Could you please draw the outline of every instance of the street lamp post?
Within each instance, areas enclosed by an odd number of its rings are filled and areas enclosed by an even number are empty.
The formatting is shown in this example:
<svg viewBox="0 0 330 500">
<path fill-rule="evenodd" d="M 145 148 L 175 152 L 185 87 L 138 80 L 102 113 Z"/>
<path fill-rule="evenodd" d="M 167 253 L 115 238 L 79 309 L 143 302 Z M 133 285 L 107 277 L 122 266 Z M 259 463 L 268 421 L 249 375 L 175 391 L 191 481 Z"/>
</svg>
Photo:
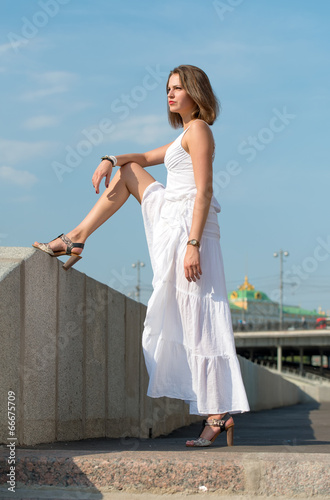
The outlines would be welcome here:
<svg viewBox="0 0 330 500">
<path fill-rule="evenodd" d="M 141 289 L 140 284 L 140 269 L 141 267 L 145 267 L 145 264 L 142 262 L 138 260 L 137 262 L 132 264 L 132 267 L 137 269 L 137 281 L 136 290 L 135 294 L 138 302 L 140 302 L 140 293 Z"/>
<path fill-rule="evenodd" d="M 280 257 L 280 291 L 279 312 L 279 322 L 280 326 L 279 327 L 281 331 L 283 328 L 283 256 L 289 256 L 289 252 L 281 250 L 278 252 L 276 252 L 272 255 L 275 257 Z"/>
</svg>

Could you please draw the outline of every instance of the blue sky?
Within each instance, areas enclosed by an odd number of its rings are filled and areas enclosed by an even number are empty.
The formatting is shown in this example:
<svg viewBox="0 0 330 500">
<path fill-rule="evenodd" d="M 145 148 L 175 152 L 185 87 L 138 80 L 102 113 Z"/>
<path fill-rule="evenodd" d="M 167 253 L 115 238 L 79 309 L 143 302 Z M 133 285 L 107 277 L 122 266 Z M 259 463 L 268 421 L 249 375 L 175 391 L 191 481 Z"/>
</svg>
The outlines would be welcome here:
<svg viewBox="0 0 330 500">
<path fill-rule="evenodd" d="M 216 144 L 216 157 L 214 165 L 215 193 L 222 207 L 219 217 L 228 291 L 235 289 L 248 273 L 250 282 L 274 299 L 278 298 L 279 262 L 272 254 L 281 249 L 290 252 L 284 263 L 284 303 L 330 310 L 329 147 L 329 24 L 330 6 L 329 2 L 238 0 L 135 1 L 33 0 L 3 0 L 1 4 L 0 77 L 1 120 L 0 141 L 1 246 L 30 246 L 34 240 L 48 241 L 62 232 L 67 232 L 80 221 L 97 199 L 91 183 L 91 177 L 102 155 L 146 151 L 170 142 L 181 132 L 170 128 L 167 121 L 165 86 L 168 72 L 178 64 L 194 64 L 205 70 L 222 104 L 222 114 L 213 127 Z M 150 294 L 152 274 L 140 209 L 133 199 L 89 239 L 77 269 L 125 293 L 135 292 L 136 272 L 130 265 L 140 259 L 147 265 L 141 270 L 144 303 Z M 148 170 L 159 181 L 166 182 L 165 166 L 155 166 Z"/>
</svg>

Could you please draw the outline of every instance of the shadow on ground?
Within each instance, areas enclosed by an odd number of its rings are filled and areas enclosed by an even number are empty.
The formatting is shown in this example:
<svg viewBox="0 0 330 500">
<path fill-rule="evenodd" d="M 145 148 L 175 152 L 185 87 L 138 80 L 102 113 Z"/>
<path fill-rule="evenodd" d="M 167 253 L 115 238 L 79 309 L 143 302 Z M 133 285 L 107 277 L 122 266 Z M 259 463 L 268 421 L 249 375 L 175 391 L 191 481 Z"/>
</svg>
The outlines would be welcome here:
<svg viewBox="0 0 330 500">
<path fill-rule="evenodd" d="M 310 403 L 235 415 L 234 447 L 230 448 L 226 447 L 226 438 L 225 433 L 221 434 L 211 447 L 203 450 L 209 452 L 223 451 L 230 452 L 282 452 L 330 453 L 330 424 L 329 419 L 330 403 Z M 77 454 L 106 453 L 125 451 L 184 451 L 188 453 L 201 451 L 196 449 L 186 448 L 185 441 L 198 436 L 202 425 L 198 423 L 177 430 L 166 436 L 162 436 L 154 439 L 125 438 L 119 439 L 90 439 L 74 442 L 65 442 L 46 444 L 40 444 L 34 447 L 28 447 L 29 450 L 69 450 L 75 450 Z"/>
</svg>

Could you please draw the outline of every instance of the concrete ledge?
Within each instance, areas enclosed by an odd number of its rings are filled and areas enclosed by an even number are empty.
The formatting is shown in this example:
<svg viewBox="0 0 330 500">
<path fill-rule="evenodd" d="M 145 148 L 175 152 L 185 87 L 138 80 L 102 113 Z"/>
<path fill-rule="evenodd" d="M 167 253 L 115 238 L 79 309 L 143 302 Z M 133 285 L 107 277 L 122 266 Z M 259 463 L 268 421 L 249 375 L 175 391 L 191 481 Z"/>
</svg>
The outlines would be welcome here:
<svg viewBox="0 0 330 500">
<path fill-rule="evenodd" d="M 176 430 L 168 436 L 154 439 L 98 439 L 46 444 L 28 448 L 16 447 L 16 496 L 7 494 L 7 479 L 9 448 L 0 445 L 0 498 L 80 498 L 112 498 L 110 491 L 117 497 L 120 493 L 135 494 L 151 495 L 162 494 L 182 495 L 190 493 L 215 492 L 222 495 L 238 495 L 246 497 L 309 498 L 313 497 L 329 498 L 330 484 L 329 466 L 330 462 L 330 444 L 329 403 L 313 403 L 235 415 L 234 447 L 225 447 L 226 438 L 222 434 L 210 448 L 185 448 L 185 440 L 198 435 L 200 424 L 195 424 Z"/>
<path fill-rule="evenodd" d="M 298 390 L 298 398 L 301 403 L 307 403 L 312 401 L 322 403 L 330 403 L 330 380 L 315 380 L 284 372 L 282 372 L 280 376 L 286 381 L 296 386 Z M 278 373 L 274 368 L 265 368 L 270 372 L 275 375 Z"/>
<path fill-rule="evenodd" d="M 0 250 L 0 331 L 1 337 L 0 364 L 1 368 L 0 401 L 7 401 L 8 391 L 15 392 L 16 416 L 15 436 L 19 445 L 32 445 L 40 443 L 103 437 L 122 438 L 129 436 L 139 438 L 157 437 L 201 418 L 189 415 L 188 407 L 183 401 L 165 398 L 153 399 L 146 396 L 148 382 L 141 342 L 146 306 L 132 300 L 74 269 L 66 272 L 62 269 L 62 263 L 37 250 L 26 248 L 2 248 Z M 302 392 L 296 385 L 243 358 L 239 358 L 251 410 L 267 409 L 300 402 Z M 8 438 L 7 407 L 4 403 L 0 408 L 0 442 L 6 443 Z"/>
<path fill-rule="evenodd" d="M 284 406 L 293 405 L 305 401 L 304 393 L 296 385 L 285 379 L 279 374 L 271 371 L 259 365 L 255 364 L 240 356 L 238 356 L 239 361 L 247 395 L 251 410 L 261 410 L 274 408 Z"/>
<path fill-rule="evenodd" d="M 59 260 L 50 258 L 47 254 L 28 248 L 2 248 L 0 250 L 0 331 L 1 339 L 0 362 L 2 375 L 0 385 L 0 401 L 7 401 L 9 390 L 15 394 L 15 436 L 18 445 L 31 445 L 39 443 L 102 437 L 122 437 L 127 436 L 144 437 L 155 436 L 169 432 L 176 428 L 201 419 L 197 416 L 189 416 L 188 405 L 178 400 L 152 400 L 146 396 L 148 377 L 144 363 L 141 342 L 146 306 L 132 300 L 74 269 L 65 273 Z M 0 408 L 0 442 L 6 443 L 8 438 L 7 409 L 4 403 Z"/>
<path fill-rule="evenodd" d="M 41 457 L 33 451 L 18 455 L 16 466 L 16 492 L 21 489 L 46 487 L 59 488 L 68 488 L 72 491 L 118 491 L 172 493 L 180 492 L 193 493 L 204 491 L 245 495 L 284 496 L 288 498 L 299 496 L 322 496 L 329 499 L 330 484 L 329 475 L 330 456 L 322 454 L 314 454 L 311 461 L 311 454 L 238 453 L 222 454 L 204 453 L 200 449 L 198 453 L 193 452 L 189 457 L 183 452 L 156 452 L 151 455 L 149 452 L 112 452 L 104 454 L 78 455 L 71 452 L 47 452 Z M 1 485 L 0 496 L 7 490 L 6 485 Z"/>
<path fill-rule="evenodd" d="M 329 383 L 316 382 L 305 380 L 301 378 L 284 374 L 283 378 L 289 382 L 296 385 L 299 389 L 301 396 L 300 398 L 301 402 L 317 401 L 318 402 L 330 402 L 330 387 Z"/>
</svg>

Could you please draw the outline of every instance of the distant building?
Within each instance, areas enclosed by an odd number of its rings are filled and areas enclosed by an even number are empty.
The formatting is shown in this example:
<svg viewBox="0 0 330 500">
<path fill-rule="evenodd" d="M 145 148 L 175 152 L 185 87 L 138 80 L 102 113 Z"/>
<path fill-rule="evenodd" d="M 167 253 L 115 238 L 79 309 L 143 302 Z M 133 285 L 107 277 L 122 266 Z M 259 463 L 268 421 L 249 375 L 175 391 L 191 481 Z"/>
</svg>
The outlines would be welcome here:
<svg viewBox="0 0 330 500">
<path fill-rule="evenodd" d="M 254 286 L 248 282 L 248 277 L 245 275 L 245 281 L 238 289 L 229 293 L 228 296 L 231 312 L 233 327 L 235 331 L 242 330 L 279 330 L 279 303 L 271 300 L 264 292 L 256 290 Z M 283 329 L 294 328 L 300 329 L 307 328 L 315 328 L 316 320 L 320 315 L 316 310 L 312 311 L 300 308 L 299 306 L 289 306 L 283 305 Z"/>
</svg>

